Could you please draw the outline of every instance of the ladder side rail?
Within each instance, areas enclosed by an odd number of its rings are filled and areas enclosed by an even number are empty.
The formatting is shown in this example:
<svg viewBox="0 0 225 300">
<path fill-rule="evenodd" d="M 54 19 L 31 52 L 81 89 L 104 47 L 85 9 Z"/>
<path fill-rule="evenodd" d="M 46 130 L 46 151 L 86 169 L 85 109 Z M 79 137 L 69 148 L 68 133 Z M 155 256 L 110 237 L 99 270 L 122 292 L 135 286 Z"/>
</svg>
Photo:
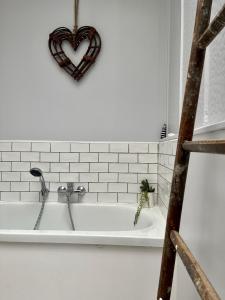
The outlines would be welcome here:
<svg viewBox="0 0 225 300">
<path fill-rule="evenodd" d="M 185 151 L 194 152 L 210 153 L 219 154 L 225 154 L 225 140 L 203 140 L 201 141 L 185 141 L 182 146 Z"/>
<path fill-rule="evenodd" d="M 172 242 L 170 239 L 170 231 L 173 230 L 179 231 L 182 208 L 185 186 L 189 160 L 189 152 L 183 150 L 182 146 L 185 140 L 192 140 L 193 133 L 200 87 L 203 70 L 205 55 L 205 49 L 201 49 L 197 46 L 199 38 L 208 26 L 209 25 L 211 12 L 212 0 L 198 0 L 194 31 L 193 40 L 187 78 L 180 127 L 173 176 L 167 220 L 163 251 L 157 299 L 160 300 L 169 300 L 171 293 L 173 277 L 176 252 Z"/>
<path fill-rule="evenodd" d="M 208 27 L 202 35 L 199 40 L 198 45 L 200 48 L 205 49 L 216 37 L 222 30 L 225 26 L 225 3 L 222 8 L 209 25 Z"/>
<path fill-rule="evenodd" d="M 202 299 L 211 300 L 221 300 L 221 299 L 214 288 L 204 272 L 199 264 L 177 231 L 171 231 L 170 236 L 172 242 L 183 263 L 186 268 L 189 275 L 194 284 L 197 291 Z"/>
</svg>

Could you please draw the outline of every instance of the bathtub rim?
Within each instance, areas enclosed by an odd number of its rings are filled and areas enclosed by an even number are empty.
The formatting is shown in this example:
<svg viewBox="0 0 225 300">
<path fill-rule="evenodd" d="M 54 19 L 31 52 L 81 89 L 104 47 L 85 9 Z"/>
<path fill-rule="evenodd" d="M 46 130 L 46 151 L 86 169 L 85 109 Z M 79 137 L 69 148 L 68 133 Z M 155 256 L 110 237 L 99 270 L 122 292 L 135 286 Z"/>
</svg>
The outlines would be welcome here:
<svg viewBox="0 0 225 300">
<path fill-rule="evenodd" d="M 36 231 L 32 230 L 24 230 L 14 229 L 12 230 L 0 229 L 0 243 L 4 242 L 11 243 L 39 243 L 62 244 L 74 244 L 97 245 L 130 246 L 153 247 L 162 247 L 163 245 L 165 225 L 165 219 L 162 214 L 160 209 L 157 205 L 152 208 L 144 208 L 145 212 L 153 214 L 156 221 L 153 226 L 142 229 L 138 229 L 133 231 L 75 231 L 75 232 L 68 230 L 40 230 Z M 106 206 L 136 208 L 138 204 L 124 203 L 98 203 L 77 203 L 74 205 L 83 206 Z M 38 204 L 40 205 L 40 202 L 21 202 L 17 201 L 13 202 L 1 201 L 0 206 L 4 205 L 8 206 L 17 204 L 22 206 Z M 59 206 L 63 204 L 56 202 L 48 202 L 47 205 Z"/>
</svg>

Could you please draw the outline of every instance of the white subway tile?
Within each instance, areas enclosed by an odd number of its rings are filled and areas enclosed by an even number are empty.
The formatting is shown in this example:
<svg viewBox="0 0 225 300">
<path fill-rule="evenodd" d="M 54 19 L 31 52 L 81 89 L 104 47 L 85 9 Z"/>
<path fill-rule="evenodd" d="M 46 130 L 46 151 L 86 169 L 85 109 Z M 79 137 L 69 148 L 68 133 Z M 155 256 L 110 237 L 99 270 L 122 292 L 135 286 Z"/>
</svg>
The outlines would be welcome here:
<svg viewBox="0 0 225 300">
<path fill-rule="evenodd" d="M 30 182 L 30 191 L 35 191 L 40 192 L 41 190 L 41 185 L 39 181 L 37 182 Z M 46 183 L 47 188 L 49 188 L 49 183 Z"/>
<path fill-rule="evenodd" d="M 160 198 L 159 196 L 158 199 L 158 205 L 162 214 L 166 220 L 167 216 L 168 208 L 165 206 L 163 202 Z"/>
<path fill-rule="evenodd" d="M 119 162 L 124 163 L 137 163 L 137 154 L 119 154 Z"/>
<path fill-rule="evenodd" d="M 32 162 L 30 161 L 35 161 L 39 162 L 40 158 L 39 160 L 40 156 L 39 158 L 39 152 L 22 152 L 21 155 L 21 161 L 27 161 Z"/>
<path fill-rule="evenodd" d="M 70 152 L 70 143 L 68 142 L 51 142 L 51 152 Z"/>
<path fill-rule="evenodd" d="M 79 154 L 77 153 L 60 153 L 60 162 L 79 162 Z"/>
<path fill-rule="evenodd" d="M 129 183 L 128 186 L 128 193 L 139 193 L 140 191 L 140 184 L 135 184 Z"/>
<path fill-rule="evenodd" d="M 81 197 L 80 198 L 80 202 L 83 203 L 93 203 L 97 202 L 97 193 L 87 193 Z"/>
<path fill-rule="evenodd" d="M 122 173 L 128 172 L 128 164 L 126 163 L 110 163 L 109 166 L 109 172 L 117 172 L 119 173 L 124 172 Z"/>
<path fill-rule="evenodd" d="M 158 168 L 158 174 L 168 181 L 168 182 L 172 183 L 173 170 L 172 172 L 172 170 L 161 165 L 159 165 Z"/>
<path fill-rule="evenodd" d="M 99 173 L 99 182 L 118 182 L 118 174 L 116 173 Z"/>
<path fill-rule="evenodd" d="M 66 188 L 67 188 L 67 182 L 71 182 L 72 181 L 69 181 L 65 182 L 50 182 L 50 188 L 49 186 L 50 192 L 57 192 L 59 187 L 62 186 Z"/>
<path fill-rule="evenodd" d="M 39 192 L 21 192 L 21 201 L 32 202 L 37 202 L 39 201 L 41 197 Z"/>
<path fill-rule="evenodd" d="M 78 182 L 79 180 L 79 174 L 77 173 L 60 173 L 60 182 Z"/>
<path fill-rule="evenodd" d="M 148 180 L 150 184 L 155 183 L 157 183 L 157 174 L 138 174 L 138 181 L 140 184 L 142 180 L 146 179 Z"/>
<path fill-rule="evenodd" d="M 157 164 L 149 164 L 148 167 L 148 173 L 157 173 L 158 172 L 157 169 Z"/>
<path fill-rule="evenodd" d="M 77 188 L 79 186 L 83 186 L 85 188 L 86 192 L 89 192 L 89 183 L 85 182 L 79 183 L 81 182 L 79 182 L 75 184 L 75 188 Z"/>
<path fill-rule="evenodd" d="M 98 196 L 98 202 L 107 203 L 113 203 L 117 202 L 117 193 L 99 193 Z"/>
<path fill-rule="evenodd" d="M 44 153 L 40 153 L 40 161 L 43 162 L 59 162 L 59 153 L 50 153 L 42 152 Z"/>
<path fill-rule="evenodd" d="M 177 141 L 173 141 L 172 144 L 172 154 L 175 155 L 176 155 L 177 143 Z"/>
<path fill-rule="evenodd" d="M 108 163 L 90 163 L 90 172 L 108 172 Z"/>
<path fill-rule="evenodd" d="M 85 172 L 89 172 L 89 163 L 71 163 L 70 166 L 70 172 L 79 172 L 77 173 Z"/>
<path fill-rule="evenodd" d="M 137 194 L 129 193 L 119 193 L 118 196 L 118 202 L 125 203 L 137 203 Z"/>
<path fill-rule="evenodd" d="M 158 153 L 158 143 L 149 143 L 149 153 Z"/>
<path fill-rule="evenodd" d="M 32 176 L 30 173 L 31 172 L 21 172 L 21 181 L 25 181 L 34 182 L 39 181 L 39 178 L 37 177 Z"/>
<path fill-rule="evenodd" d="M 130 143 L 129 146 L 129 152 L 132 153 L 148 153 L 148 144 L 146 143 Z"/>
<path fill-rule="evenodd" d="M 50 164 L 46 162 L 31 162 L 31 168 L 39 168 L 43 171 L 41 172 L 49 172 L 50 170 Z"/>
<path fill-rule="evenodd" d="M 31 142 L 13 142 L 12 145 L 12 151 L 21 151 L 19 152 L 26 151 L 31 151 Z"/>
<path fill-rule="evenodd" d="M 20 161 L 20 152 L 2 152 L 2 161 Z"/>
<path fill-rule="evenodd" d="M 119 182 L 130 183 L 137 183 L 137 174 L 133 174 L 125 173 L 127 174 L 121 173 L 119 175 Z"/>
<path fill-rule="evenodd" d="M 2 172 L 2 181 L 20 181 L 20 173 L 18 172 Z"/>
<path fill-rule="evenodd" d="M 51 163 L 51 172 L 69 172 L 69 163 Z"/>
<path fill-rule="evenodd" d="M 129 164 L 129 172 L 132 173 L 147 173 L 148 171 L 148 164 Z"/>
<path fill-rule="evenodd" d="M 118 162 L 118 154 L 114 153 L 99 153 L 99 162 Z"/>
<path fill-rule="evenodd" d="M 47 182 L 59 182 L 59 173 L 44 173 L 44 177 Z"/>
<path fill-rule="evenodd" d="M 174 169 L 175 157 L 176 156 L 169 156 L 168 161 L 168 168 L 172 169 L 173 170 Z"/>
<path fill-rule="evenodd" d="M 167 166 L 165 167 L 169 167 L 169 156 L 167 155 L 161 155 L 162 159 L 162 165 Z"/>
<path fill-rule="evenodd" d="M 157 163 L 157 154 L 139 154 L 139 163 Z"/>
<path fill-rule="evenodd" d="M 127 190 L 127 184 L 123 183 L 109 183 L 108 186 L 108 191 L 111 192 L 125 192 L 126 194 Z"/>
<path fill-rule="evenodd" d="M 107 183 L 89 183 L 89 192 L 107 192 Z"/>
<path fill-rule="evenodd" d="M 109 152 L 109 144 L 105 143 L 91 143 L 90 146 L 90 152 Z"/>
<path fill-rule="evenodd" d="M 158 199 L 159 197 L 167 208 L 168 208 L 169 204 L 170 193 L 169 193 L 166 191 L 165 191 L 163 187 L 159 186 L 158 189 L 159 193 L 158 195 Z"/>
<path fill-rule="evenodd" d="M 32 151 L 43 152 L 50 152 L 50 143 L 48 142 L 32 142 Z"/>
<path fill-rule="evenodd" d="M 98 174 L 96 173 L 80 173 L 80 182 L 98 182 Z"/>
<path fill-rule="evenodd" d="M 10 201 L 14 202 L 16 201 L 20 201 L 20 192 L 1 192 L 1 200 L 4 201 Z"/>
<path fill-rule="evenodd" d="M 25 171 L 29 172 L 30 170 L 30 163 L 28 162 L 12 162 L 12 171 Z"/>
<path fill-rule="evenodd" d="M 80 162 L 98 162 L 98 154 L 96 153 L 80 153 Z"/>
<path fill-rule="evenodd" d="M 58 200 L 58 193 L 56 192 L 51 192 L 50 194 L 49 192 L 48 200 L 46 201 L 51 202 L 57 202 Z"/>
<path fill-rule="evenodd" d="M 0 142 L 0 151 L 11 151 L 11 143 L 9 142 Z"/>
<path fill-rule="evenodd" d="M 121 153 L 128 153 L 128 143 L 111 143 L 110 146 L 110 152 Z"/>
<path fill-rule="evenodd" d="M 11 171 L 11 162 L 0 162 L 0 171 Z"/>
<path fill-rule="evenodd" d="M 156 183 L 151 183 L 151 185 L 155 190 L 155 194 L 159 193 L 158 192 L 158 184 Z M 157 181 L 158 183 L 158 178 Z"/>
<path fill-rule="evenodd" d="M 1 193 L 3 191 L 10 191 L 10 182 L 0 182 L 0 189 Z"/>
<path fill-rule="evenodd" d="M 29 191 L 29 182 L 11 182 L 11 191 Z"/>
<path fill-rule="evenodd" d="M 89 143 L 71 143 L 71 152 L 89 152 Z"/>
<path fill-rule="evenodd" d="M 158 151 L 158 153 L 162 154 L 163 153 L 164 143 L 163 142 L 159 142 Z"/>
<path fill-rule="evenodd" d="M 166 141 L 166 148 L 165 151 L 166 149 L 166 154 L 172 155 L 173 153 L 173 146 L 172 142 L 168 141 L 167 143 Z"/>
</svg>

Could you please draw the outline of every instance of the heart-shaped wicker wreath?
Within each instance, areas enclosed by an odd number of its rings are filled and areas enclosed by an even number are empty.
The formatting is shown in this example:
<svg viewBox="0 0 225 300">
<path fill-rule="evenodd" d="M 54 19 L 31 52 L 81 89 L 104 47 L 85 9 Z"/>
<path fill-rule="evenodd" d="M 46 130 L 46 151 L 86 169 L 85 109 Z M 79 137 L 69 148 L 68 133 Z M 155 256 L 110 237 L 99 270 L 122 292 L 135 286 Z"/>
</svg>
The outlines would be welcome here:
<svg viewBox="0 0 225 300">
<path fill-rule="evenodd" d="M 69 28 L 61 27 L 55 30 L 50 34 L 49 39 L 49 48 L 52 55 L 59 65 L 62 68 L 76 80 L 79 81 L 88 70 L 95 61 L 100 51 L 101 47 L 101 40 L 100 36 L 94 27 L 89 26 L 80 27 L 74 34 Z M 79 64 L 76 67 L 65 53 L 62 47 L 63 41 L 68 41 L 75 51 L 76 51 L 80 44 L 83 40 L 88 40 L 89 44 L 88 48 L 85 54 Z"/>
</svg>

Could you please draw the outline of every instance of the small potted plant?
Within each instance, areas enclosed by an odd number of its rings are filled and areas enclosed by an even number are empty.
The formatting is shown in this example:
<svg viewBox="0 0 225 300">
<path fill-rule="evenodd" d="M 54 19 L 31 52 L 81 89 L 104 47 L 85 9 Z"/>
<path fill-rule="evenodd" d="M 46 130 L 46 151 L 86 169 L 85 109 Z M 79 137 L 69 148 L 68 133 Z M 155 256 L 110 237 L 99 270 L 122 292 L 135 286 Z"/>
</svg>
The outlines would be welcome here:
<svg viewBox="0 0 225 300">
<path fill-rule="evenodd" d="M 141 192 L 141 197 L 144 201 L 145 203 L 143 204 L 147 204 L 148 207 L 153 207 L 154 205 L 154 200 L 153 193 L 155 192 L 155 188 L 153 188 L 153 187 L 149 185 L 149 183 L 147 179 L 143 180 L 142 180 L 140 188 Z"/>
<path fill-rule="evenodd" d="M 139 216 L 143 207 L 147 204 L 147 208 L 148 206 L 149 208 L 154 206 L 154 200 L 153 193 L 155 192 L 155 188 L 149 185 L 149 183 L 147 179 L 143 180 L 142 180 L 140 188 L 141 192 L 139 203 L 135 216 L 134 222 L 134 226 L 137 224 Z"/>
</svg>

